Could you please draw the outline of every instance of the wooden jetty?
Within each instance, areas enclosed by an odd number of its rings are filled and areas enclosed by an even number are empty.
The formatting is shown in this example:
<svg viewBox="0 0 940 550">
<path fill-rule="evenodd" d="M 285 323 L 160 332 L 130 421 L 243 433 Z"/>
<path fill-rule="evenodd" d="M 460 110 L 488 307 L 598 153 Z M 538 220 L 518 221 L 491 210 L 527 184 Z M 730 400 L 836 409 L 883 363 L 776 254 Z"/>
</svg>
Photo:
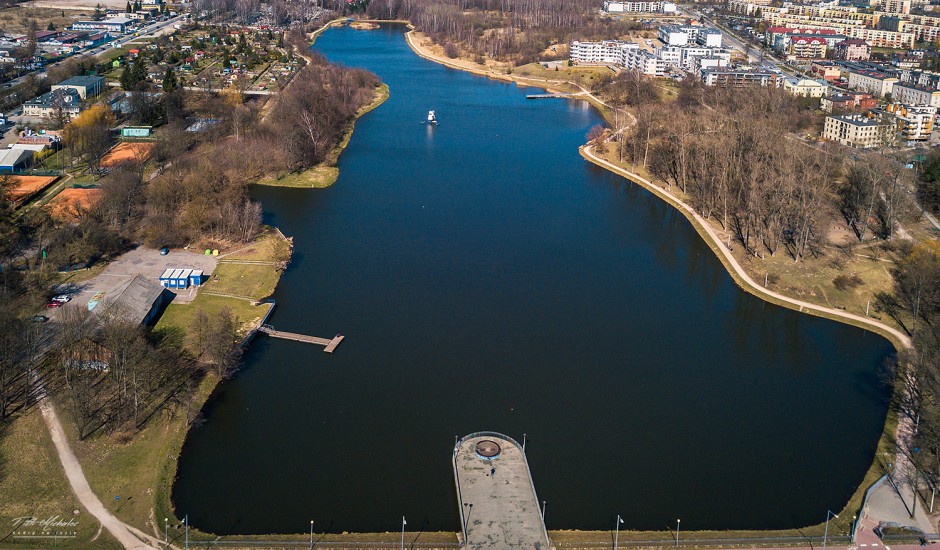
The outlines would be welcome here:
<svg viewBox="0 0 940 550">
<path fill-rule="evenodd" d="M 572 97 L 572 94 L 566 93 L 546 93 L 542 94 L 530 94 L 526 96 L 526 99 L 540 99 L 563 98 L 567 98 Z"/>
<path fill-rule="evenodd" d="M 331 339 L 317 337 L 295 333 L 276 330 L 272 325 L 262 325 L 258 330 L 272 337 L 324 346 L 324 352 L 328 353 L 332 353 L 345 337 L 339 333 Z"/>
</svg>

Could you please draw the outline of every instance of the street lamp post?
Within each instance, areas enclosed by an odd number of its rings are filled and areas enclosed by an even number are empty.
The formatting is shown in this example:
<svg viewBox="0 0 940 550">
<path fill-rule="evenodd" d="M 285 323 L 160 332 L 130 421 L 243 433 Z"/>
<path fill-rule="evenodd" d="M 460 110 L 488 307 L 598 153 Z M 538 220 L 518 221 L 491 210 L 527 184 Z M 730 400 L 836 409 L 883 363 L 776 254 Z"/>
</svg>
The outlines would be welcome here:
<svg viewBox="0 0 940 550">
<path fill-rule="evenodd" d="M 525 454 L 526 444 L 526 433 L 524 433 L 523 436 L 523 444 L 522 449 Z"/>
<path fill-rule="evenodd" d="M 679 539 L 680 525 L 681 519 L 677 518 L 676 539 L 676 545 L 674 546 L 678 547 L 679 543 Z"/>
<path fill-rule="evenodd" d="M 164 522 L 165 520 L 165 546 L 169 547 L 168 546 L 168 518 L 165 517 Z"/>
<path fill-rule="evenodd" d="M 184 519 L 185 525 L 185 546 L 186 550 L 188 550 L 189 546 L 188 525 L 188 514 L 187 514 Z"/>
<path fill-rule="evenodd" d="M 851 540 L 854 544 L 856 525 L 857 527 L 857 519 L 858 519 L 857 515 L 853 514 L 853 520 L 851 525 L 850 534 Z"/>
<path fill-rule="evenodd" d="M 310 522 L 310 547 L 312 550 L 313 546 L 313 530 L 314 522 L 312 519 Z"/>
<path fill-rule="evenodd" d="M 840 516 L 830 511 L 832 510 L 827 510 L 826 526 L 824 531 L 823 550 L 825 550 L 827 542 L 828 532 L 828 528 L 830 517 L 837 518 Z"/>
<path fill-rule="evenodd" d="M 619 525 L 623 523 L 623 519 L 621 518 L 619 514 L 618 513 L 617 518 L 615 536 L 615 541 L 614 550 L 617 550 L 619 545 Z"/>
<path fill-rule="evenodd" d="M 402 516 L 402 521 L 401 542 L 401 550 L 404 550 L 404 535 L 405 527 L 407 523 L 405 518 L 406 517 Z"/>
</svg>

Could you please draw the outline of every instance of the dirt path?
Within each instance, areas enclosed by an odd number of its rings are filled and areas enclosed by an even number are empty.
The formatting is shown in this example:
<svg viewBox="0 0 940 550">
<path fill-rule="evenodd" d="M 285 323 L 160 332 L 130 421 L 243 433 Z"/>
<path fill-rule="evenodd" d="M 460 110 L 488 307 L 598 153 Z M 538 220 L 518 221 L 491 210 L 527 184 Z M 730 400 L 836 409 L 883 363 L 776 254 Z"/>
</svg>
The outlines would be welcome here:
<svg viewBox="0 0 940 550">
<path fill-rule="evenodd" d="M 157 550 L 162 546 L 161 542 L 122 522 L 107 510 L 92 490 L 76 457 L 69 446 L 64 430 L 50 401 L 46 399 L 41 403 L 40 407 L 43 418 L 52 439 L 68 480 L 73 491 L 81 503 L 119 542 L 125 549 L 146 549 Z M 146 542 L 137 537 L 142 537 Z"/>
</svg>

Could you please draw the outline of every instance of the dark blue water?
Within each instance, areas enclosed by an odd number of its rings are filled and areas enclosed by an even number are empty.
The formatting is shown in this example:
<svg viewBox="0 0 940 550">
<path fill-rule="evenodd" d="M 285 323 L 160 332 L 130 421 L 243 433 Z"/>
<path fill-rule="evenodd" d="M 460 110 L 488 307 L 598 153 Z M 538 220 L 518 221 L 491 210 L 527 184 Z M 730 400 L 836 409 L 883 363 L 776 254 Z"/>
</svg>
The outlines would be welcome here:
<svg viewBox="0 0 940 550">
<path fill-rule="evenodd" d="M 888 395 L 874 373 L 892 349 L 885 340 L 861 330 L 772 306 L 741 291 L 683 217 L 643 190 L 581 160 L 576 149 L 600 116 L 583 102 L 525 100 L 530 90 L 452 70 L 414 56 L 397 26 L 375 31 L 329 30 L 315 44 L 332 61 L 373 70 L 390 86 L 392 98 L 362 119 L 340 162 L 340 180 L 328 190 L 256 189 L 270 222 L 295 238 L 295 256 L 275 295 L 279 306 L 271 322 L 280 329 L 328 337 L 340 331 L 348 337 L 333 356 L 309 345 L 260 337 L 247 354 L 245 371 L 220 387 L 205 410 L 207 423 L 193 430 L 183 450 L 174 496 L 177 511 L 199 528 L 220 534 L 306 531 L 312 518 L 320 531 L 396 531 L 404 514 L 410 529 L 459 530 L 450 456 L 455 435 L 494 429 L 526 441 L 538 497 L 547 501 L 548 528 L 609 529 L 618 513 L 630 529 L 664 529 L 681 517 L 683 529 L 780 528 L 820 523 L 827 509 L 841 509 L 870 465 L 885 418 Z M 429 109 L 436 109 L 442 125 L 434 129 L 421 124 Z"/>
</svg>

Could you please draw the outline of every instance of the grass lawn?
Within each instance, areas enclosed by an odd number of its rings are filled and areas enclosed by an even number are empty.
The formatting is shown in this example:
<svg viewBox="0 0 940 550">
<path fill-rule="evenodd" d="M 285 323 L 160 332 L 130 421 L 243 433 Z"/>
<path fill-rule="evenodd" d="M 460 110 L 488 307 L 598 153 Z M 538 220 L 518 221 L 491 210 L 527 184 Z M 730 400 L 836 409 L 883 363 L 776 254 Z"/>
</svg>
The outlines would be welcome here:
<svg viewBox="0 0 940 550">
<path fill-rule="evenodd" d="M 38 30 L 44 31 L 51 22 L 57 30 L 63 30 L 68 26 L 81 19 L 86 19 L 93 14 L 94 9 L 82 10 L 63 10 L 51 8 L 38 8 L 30 6 L 14 6 L 0 10 L 0 26 L 5 32 L 13 34 L 23 34 L 27 32 L 26 23 L 27 19 L 35 19 L 38 23 Z"/>
<path fill-rule="evenodd" d="M 48 548 L 54 545 L 66 548 L 86 548 L 93 544 L 95 548 L 121 548 L 106 531 L 98 534 L 100 524 L 79 503 L 69 485 L 38 408 L 32 410 L 0 428 L 0 518 L 0 547 Z M 78 524 L 73 528 L 59 528 L 58 532 L 77 531 L 75 539 L 41 539 L 30 541 L 13 537 L 15 518 L 33 517 L 41 520 L 55 516 L 63 521 L 74 520 Z M 41 527 L 15 529 L 39 532 Z"/>
<path fill-rule="evenodd" d="M 265 228 L 265 233 L 253 243 L 246 247 L 224 255 L 221 259 L 230 260 L 245 260 L 264 261 L 285 262 L 289 261 L 291 254 L 291 245 L 290 241 L 283 238 L 279 232 L 272 228 Z"/>
<path fill-rule="evenodd" d="M 295 172 L 280 173 L 276 175 L 263 178 L 257 183 L 264 185 L 286 187 L 313 188 L 327 188 L 338 180 L 339 171 L 338 167 L 321 164 L 299 173 Z"/>
<path fill-rule="evenodd" d="M 234 295 L 259 300 L 269 297 L 273 293 L 280 275 L 277 266 L 266 264 L 244 264 L 220 262 L 217 266 L 210 279 L 203 287 L 199 293 L 211 292 Z"/>
<path fill-rule="evenodd" d="M 123 434 L 102 434 L 81 442 L 77 440 L 77 430 L 66 408 L 60 405 L 59 410 L 73 449 L 82 465 L 90 485 L 105 507 L 123 521 L 148 533 L 155 533 L 151 518 L 161 518 L 156 522 L 162 534 L 164 517 L 171 518 L 171 530 L 175 522 L 170 503 L 170 488 L 176 473 L 176 461 L 189 428 L 189 422 L 199 411 L 218 383 L 217 377 L 208 373 L 200 382 L 196 391 L 182 405 L 178 405 L 155 418 L 131 438 Z"/>
<path fill-rule="evenodd" d="M 212 295 L 200 293 L 194 301 L 188 304 L 170 304 L 154 328 L 155 332 L 163 332 L 164 336 L 182 339 L 185 346 L 191 346 L 192 342 L 188 340 L 190 329 L 197 314 L 201 308 L 210 317 L 217 315 L 224 308 L 229 308 L 244 328 L 260 321 L 268 310 L 269 305 L 265 304 L 254 306 L 247 300 Z"/>
<path fill-rule="evenodd" d="M 609 78 L 614 76 L 614 72 L 606 67 L 586 66 L 562 67 L 557 70 L 544 68 L 540 63 L 530 63 L 513 69 L 513 75 L 556 80 L 566 80 L 576 82 L 589 89 L 597 83 L 604 79 Z"/>
</svg>

